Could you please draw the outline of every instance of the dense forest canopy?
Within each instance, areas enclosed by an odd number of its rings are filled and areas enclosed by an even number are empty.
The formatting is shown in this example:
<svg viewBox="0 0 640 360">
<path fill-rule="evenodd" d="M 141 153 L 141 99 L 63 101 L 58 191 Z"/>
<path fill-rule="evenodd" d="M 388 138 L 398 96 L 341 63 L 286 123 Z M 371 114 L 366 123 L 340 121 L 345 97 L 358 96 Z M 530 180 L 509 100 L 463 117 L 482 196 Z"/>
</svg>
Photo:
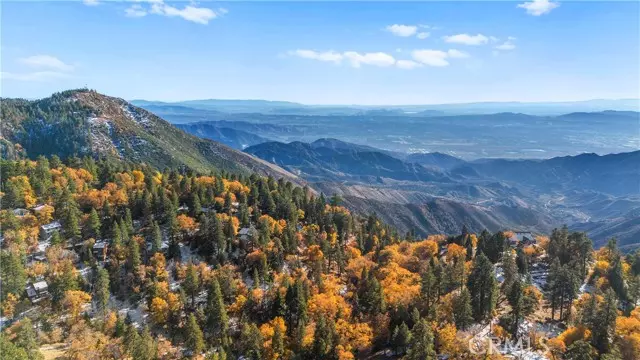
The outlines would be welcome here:
<svg viewBox="0 0 640 360">
<path fill-rule="evenodd" d="M 373 215 L 361 216 L 344 208 L 338 195 L 327 198 L 282 180 L 254 175 L 238 175 L 219 170 L 201 174 L 184 168 L 160 171 L 148 165 L 112 159 L 40 157 L 36 160 L 4 160 L 0 163 L 2 199 L 1 301 L 4 328 L 0 337 L 0 351 L 6 359 L 40 359 L 56 350 L 63 359 L 174 359 L 186 357 L 218 359 L 350 359 L 374 356 L 432 360 L 439 356 L 463 359 L 500 359 L 510 354 L 473 339 L 528 340 L 527 356 L 556 359 L 640 359 L 640 310 L 636 306 L 640 292 L 640 253 L 622 255 L 614 240 L 596 251 L 585 234 L 560 227 L 547 236 L 521 236 L 511 231 L 471 233 L 465 230 L 457 236 L 431 235 L 424 239 L 399 233 Z"/>
</svg>

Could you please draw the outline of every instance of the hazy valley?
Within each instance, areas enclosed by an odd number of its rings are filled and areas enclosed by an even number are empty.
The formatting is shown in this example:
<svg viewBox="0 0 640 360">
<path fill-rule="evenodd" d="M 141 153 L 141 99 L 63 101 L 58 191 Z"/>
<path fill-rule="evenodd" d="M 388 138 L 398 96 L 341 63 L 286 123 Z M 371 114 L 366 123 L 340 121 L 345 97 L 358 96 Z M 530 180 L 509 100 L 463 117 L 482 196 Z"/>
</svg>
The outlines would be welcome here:
<svg viewBox="0 0 640 360">
<path fill-rule="evenodd" d="M 575 225 L 588 232 L 599 246 L 612 237 L 617 237 L 621 245 L 634 247 L 640 232 L 640 221 L 636 218 L 640 207 L 640 156 L 637 131 L 640 113 L 631 111 L 576 112 L 567 114 L 535 115 L 507 113 L 443 116 L 442 111 L 425 109 L 407 113 L 407 109 L 313 108 L 295 108 L 298 114 L 288 114 L 290 108 L 267 103 L 234 103 L 202 102 L 147 105 L 187 132 L 224 143 L 275 164 L 307 180 L 314 189 L 329 194 L 337 193 L 353 208 L 363 212 L 375 212 L 403 231 L 414 231 L 421 236 L 435 232 L 456 233 L 466 226 L 476 231 L 486 228 L 494 231 L 506 227 L 543 232 L 561 224 Z M 584 106 L 574 110 L 589 110 Z"/>
</svg>

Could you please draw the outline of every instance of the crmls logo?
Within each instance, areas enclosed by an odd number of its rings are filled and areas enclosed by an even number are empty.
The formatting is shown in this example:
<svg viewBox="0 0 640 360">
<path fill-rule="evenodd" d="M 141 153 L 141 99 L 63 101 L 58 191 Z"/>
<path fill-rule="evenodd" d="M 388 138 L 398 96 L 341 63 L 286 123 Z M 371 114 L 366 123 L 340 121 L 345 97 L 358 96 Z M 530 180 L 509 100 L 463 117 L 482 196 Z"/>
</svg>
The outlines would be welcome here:
<svg viewBox="0 0 640 360">
<path fill-rule="evenodd" d="M 470 352 L 475 355 L 494 354 L 507 354 L 519 351 L 532 351 L 536 350 L 532 346 L 530 338 L 523 339 L 519 338 L 517 341 L 508 339 L 503 340 L 494 336 L 487 336 L 485 337 L 476 337 L 470 338 L 468 343 Z M 538 349 L 542 348 L 546 352 L 549 348 L 541 337 L 538 342 Z"/>
</svg>

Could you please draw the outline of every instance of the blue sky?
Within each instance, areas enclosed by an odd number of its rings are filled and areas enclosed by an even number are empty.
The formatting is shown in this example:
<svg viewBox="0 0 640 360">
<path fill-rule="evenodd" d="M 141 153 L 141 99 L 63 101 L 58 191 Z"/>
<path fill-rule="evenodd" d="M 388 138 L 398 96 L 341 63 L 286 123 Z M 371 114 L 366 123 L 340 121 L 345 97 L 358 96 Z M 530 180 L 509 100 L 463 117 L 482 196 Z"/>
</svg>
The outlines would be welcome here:
<svg viewBox="0 0 640 360">
<path fill-rule="evenodd" d="M 1 43 L 2 96 L 35 98 L 47 96 L 56 91 L 86 86 L 107 94 L 125 98 L 171 101 L 208 98 L 285 100 L 313 104 L 425 104 L 488 101 L 564 101 L 600 98 L 640 98 L 639 2 L 587 2 L 536 0 L 481 2 L 208 2 L 118 1 L 87 0 L 83 1 L 2 2 Z"/>
</svg>

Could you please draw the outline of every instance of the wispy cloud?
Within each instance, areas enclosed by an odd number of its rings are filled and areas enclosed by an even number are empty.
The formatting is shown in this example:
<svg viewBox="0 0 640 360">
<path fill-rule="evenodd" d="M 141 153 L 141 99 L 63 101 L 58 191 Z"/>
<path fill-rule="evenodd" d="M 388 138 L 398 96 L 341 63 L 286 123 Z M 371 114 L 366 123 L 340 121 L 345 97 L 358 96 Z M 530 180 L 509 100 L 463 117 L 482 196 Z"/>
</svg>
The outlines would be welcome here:
<svg viewBox="0 0 640 360">
<path fill-rule="evenodd" d="M 396 36 L 405 37 L 409 37 L 414 35 L 417 33 L 418 27 L 414 25 L 393 24 L 393 25 L 386 26 L 386 30 Z"/>
<path fill-rule="evenodd" d="M 514 37 L 508 37 L 507 40 L 499 45 L 495 46 L 495 49 L 500 50 L 506 50 L 504 51 L 512 50 L 516 48 L 515 42 L 516 38 Z"/>
<path fill-rule="evenodd" d="M 0 77 L 7 80 L 25 81 L 32 82 L 43 82 L 50 81 L 58 79 L 66 78 L 70 76 L 70 74 L 61 72 L 53 71 L 36 71 L 38 72 L 23 73 L 1 72 Z"/>
<path fill-rule="evenodd" d="M 83 0 L 83 3 L 88 6 L 95 6 L 100 5 L 100 1 L 98 0 Z"/>
<path fill-rule="evenodd" d="M 422 29 L 427 29 L 431 28 L 427 25 L 413 25 L 393 24 L 385 27 L 384 30 L 396 36 L 403 37 L 412 37 L 414 36 L 419 39 L 425 39 L 430 36 L 430 32 L 424 31 L 419 31 Z"/>
<path fill-rule="evenodd" d="M 443 39 L 448 43 L 454 43 L 466 45 L 483 45 L 488 43 L 490 39 L 486 36 L 482 34 L 473 35 L 465 34 L 456 34 L 458 35 L 444 36 Z"/>
<path fill-rule="evenodd" d="M 423 49 L 421 50 L 415 50 L 411 53 L 414 60 L 420 63 L 428 66 L 441 67 L 448 66 L 449 62 L 446 60 L 448 56 L 447 52 L 439 50 Z"/>
<path fill-rule="evenodd" d="M 531 1 L 522 3 L 517 5 L 518 8 L 524 8 L 529 15 L 538 16 L 549 13 L 561 4 L 547 0 L 533 0 Z"/>
<path fill-rule="evenodd" d="M 19 62 L 30 67 L 40 69 L 48 69 L 66 72 L 74 71 L 74 66 L 65 63 L 56 57 L 49 55 L 35 55 L 28 57 L 19 59 Z"/>
<path fill-rule="evenodd" d="M 343 60 L 348 62 L 352 67 L 357 68 L 366 65 L 385 67 L 394 65 L 396 61 L 392 55 L 382 52 L 361 53 L 354 51 L 337 52 L 333 51 L 326 51 L 322 52 L 313 50 L 303 49 L 299 49 L 287 52 L 291 56 L 296 56 L 301 58 L 315 60 L 325 62 L 330 62 L 336 64 L 341 64 Z"/>
<path fill-rule="evenodd" d="M 333 50 L 325 51 L 320 51 L 308 49 L 299 49 L 288 51 L 285 55 L 306 59 L 332 63 L 336 65 L 346 64 L 354 68 L 359 68 L 365 65 L 379 67 L 395 67 L 401 69 L 409 70 L 419 68 L 426 66 L 437 67 L 442 67 L 450 65 L 449 59 L 461 59 L 470 57 L 470 55 L 466 52 L 455 49 L 444 50 L 422 49 L 414 50 L 408 53 L 410 57 L 409 59 L 397 59 L 389 53 L 385 52 L 366 52 L 350 51 L 338 52 Z M 395 49 L 397 54 L 403 53 L 402 49 Z"/>
<path fill-rule="evenodd" d="M 54 56 L 50 55 L 34 55 L 32 56 L 17 59 L 17 63 L 28 69 L 24 72 L 2 72 L 0 75 L 2 79 L 20 81 L 43 82 L 70 77 L 72 72 L 75 70 L 75 66 L 66 63 Z"/>
<path fill-rule="evenodd" d="M 418 49 L 420 50 L 415 50 L 411 53 L 414 60 L 419 63 L 427 66 L 438 67 L 444 67 L 450 65 L 448 59 L 468 58 L 470 54 L 455 49 L 451 49 L 447 51 L 428 49 Z"/>
<path fill-rule="evenodd" d="M 358 68 L 363 64 L 382 67 L 386 67 L 391 66 L 395 64 L 395 58 L 391 55 L 383 52 L 365 53 L 360 53 L 352 51 L 348 51 L 343 54 L 345 58 L 350 61 L 351 66 Z"/>
<path fill-rule="evenodd" d="M 194 3 L 191 3 L 182 8 L 175 7 L 166 3 L 162 0 L 140 0 L 140 2 L 145 2 L 150 3 L 148 7 L 138 4 L 134 4 L 125 9 L 125 15 L 129 17 L 138 18 L 151 14 L 169 17 L 178 17 L 191 22 L 204 25 L 208 24 L 212 20 L 217 18 L 229 12 L 225 8 L 213 9 L 199 6 Z"/>
<path fill-rule="evenodd" d="M 471 56 L 468 53 L 454 49 L 451 49 L 447 51 L 447 53 L 448 57 L 453 58 L 467 58 Z"/>
<path fill-rule="evenodd" d="M 143 17 L 147 15 L 147 10 L 140 5 L 139 4 L 135 4 L 124 10 L 127 17 L 132 17 L 134 18 L 139 17 Z"/>
<path fill-rule="evenodd" d="M 316 60 L 326 62 L 332 62 L 337 64 L 341 62 L 344 58 L 342 54 L 333 51 L 319 52 L 313 50 L 300 49 L 292 51 L 289 51 L 288 54 L 293 56 L 297 56 L 302 58 Z"/>
<path fill-rule="evenodd" d="M 401 69 L 411 70 L 412 69 L 418 68 L 423 66 L 422 64 L 412 60 L 399 60 L 396 62 L 396 66 Z"/>
</svg>

